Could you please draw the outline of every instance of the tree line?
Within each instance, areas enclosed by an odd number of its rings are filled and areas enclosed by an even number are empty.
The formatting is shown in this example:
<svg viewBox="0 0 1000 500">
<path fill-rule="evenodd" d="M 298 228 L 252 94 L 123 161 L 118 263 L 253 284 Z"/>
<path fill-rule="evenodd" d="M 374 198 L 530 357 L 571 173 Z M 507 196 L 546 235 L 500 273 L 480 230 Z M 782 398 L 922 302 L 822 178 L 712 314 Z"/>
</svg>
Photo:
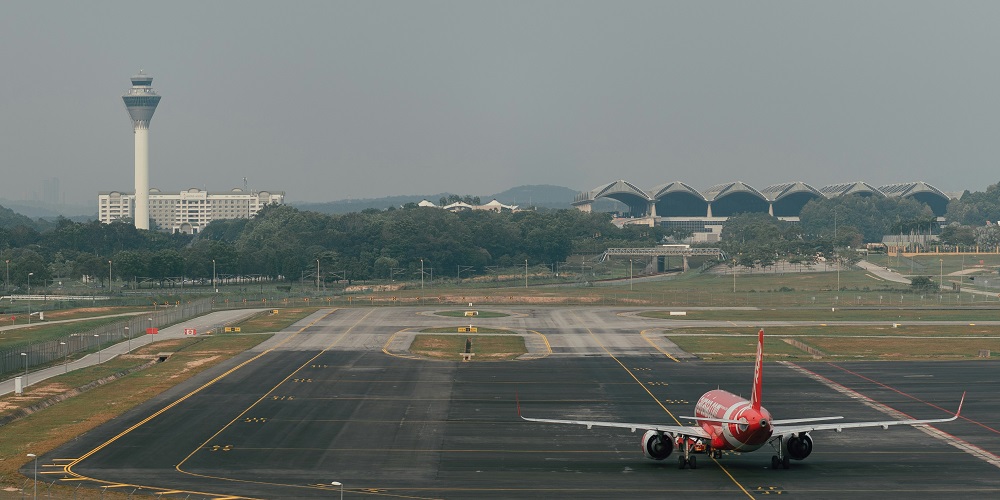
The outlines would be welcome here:
<svg viewBox="0 0 1000 500">
<path fill-rule="evenodd" d="M 136 230 L 128 221 L 81 223 L 59 218 L 51 229 L 40 232 L 24 225 L 0 229 L 0 252 L 13 286 L 24 286 L 30 277 L 32 287 L 54 281 L 89 276 L 102 285 L 108 280 L 167 280 L 172 278 L 211 279 L 215 275 L 263 276 L 270 280 L 297 280 L 313 272 L 318 265 L 326 280 L 414 279 L 423 264 L 424 272 L 455 276 L 460 268 L 465 275 L 489 273 L 488 269 L 562 262 L 572 253 L 600 253 L 609 246 L 654 246 L 663 236 L 657 228 L 615 227 L 609 215 L 568 210 L 511 212 L 474 211 L 455 213 L 435 208 L 415 207 L 330 215 L 300 210 L 289 206 L 267 206 L 252 219 L 215 220 L 196 236 Z"/>
<path fill-rule="evenodd" d="M 489 211 L 452 212 L 409 204 L 402 208 L 329 215 L 283 206 L 268 206 L 252 219 L 218 220 L 196 236 L 136 230 L 127 220 L 112 223 L 32 220 L 0 207 L 0 256 L 11 285 L 33 284 L 89 276 L 103 284 L 108 279 L 131 281 L 141 278 L 163 280 L 176 276 L 210 280 L 214 271 L 219 275 L 262 276 L 272 280 L 299 280 L 319 266 L 326 280 L 412 279 L 422 268 L 439 276 L 487 274 L 491 269 L 564 262 L 570 254 L 599 254 L 609 247 L 647 247 L 662 242 L 665 236 L 682 237 L 690 233 L 658 227 L 634 226 L 616 227 L 608 214 L 581 212 L 573 209 L 494 213 Z M 849 196 L 811 201 L 804 207 L 798 223 L 784 222 L 766 214 L 735 214 L 723 225 L 721 247 L 732 260 L 749 267 L 766 267 L 779 260 L 809 262 L 825 256 L 848 256 L 865 243 L 881 241 L 883 235 L 937 233 L 944 244 L 1000 246 L 1000 185 L 994 184 L 981 193 L 968 193 L 948 204 L 948 224 L 942 230 L 927 205 L 908 199 Z"/>
</svg>

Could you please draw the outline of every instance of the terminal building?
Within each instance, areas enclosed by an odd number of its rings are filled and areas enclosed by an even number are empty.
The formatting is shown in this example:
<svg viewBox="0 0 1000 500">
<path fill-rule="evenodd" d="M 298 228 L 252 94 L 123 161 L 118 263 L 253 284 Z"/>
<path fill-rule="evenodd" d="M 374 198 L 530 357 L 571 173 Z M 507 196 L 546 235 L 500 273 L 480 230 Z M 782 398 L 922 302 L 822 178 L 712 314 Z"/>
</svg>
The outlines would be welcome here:
<svg viewBox="0 0 1000 500">
<path fill-rule="evenodd" d="M 209 192 L 194 188 L 177 193 L 163 193 L 154 188 L 149 190 L 149 218 L 160 231 L 174 233 L 197 234 L 214 220 L 228 219 L 251 218 L 265 206 L 273 204 L 284 204 L 284 192 L 268 191 L 245 191 L 237 187 L 228 192 Z M 103 224 L 124 218 L 135 219 L 135 194 L 112 191 L 99 193 L 99 219 Z"/>
<path fill-rule="evenodd" d="M 803 182 L 791 182 L 772 185 L 760 190 L 740 181 L 718 184 L 701 192 L 682 182 L 669 182 L 645 191 L 626 180 L 618 180 L 576 195 L 573 205 L 579 210 L 590 212 L 594 202 L 602 198 L 612 199 L 627 206 L 629 215 L 628 224 L 658 225 L 681 228 L 693 232 L 697 241 L 718 241 L 722 226 L 729 216 L 741 213 L 766 213 L 783 220 L 797 221 L 803 208 L 809 201 L 851 195 L 914 199 L 927 205 L 937 217 L 942 218 L 952 197 L 924 182 L 911 182 L 885 185 L 877 188 L 864 182 L 854 182 L 827 186 L 817 189 Z"/>
</svg>

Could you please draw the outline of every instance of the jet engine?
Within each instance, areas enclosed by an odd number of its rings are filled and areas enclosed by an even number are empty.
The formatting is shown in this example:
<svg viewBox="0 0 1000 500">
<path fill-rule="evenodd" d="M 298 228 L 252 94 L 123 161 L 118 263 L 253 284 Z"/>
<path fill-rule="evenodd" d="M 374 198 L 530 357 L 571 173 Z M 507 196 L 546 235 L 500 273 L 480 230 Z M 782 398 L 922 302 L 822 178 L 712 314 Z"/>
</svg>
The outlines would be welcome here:
<svg viewBox="0 0 1000 500">
<path fill-rule="evenodd" d="M 802 460 L 809 456 L 813 448 L 813 442 L 811 438 L 808 434 L 803 433 L 789 437 L 784 444 L 788 456 L 793 459 L 798 460 Z"/>
<path fill-rule="evenodd" d="M 663 460 L 670 456 L 673 450 L 673 446 L 674 441 L 671 435 L 653 430 L 647 430 L 643 436 L 641 444 L 643 453 L 646 458 L 657 460 Z"/>
</svg>

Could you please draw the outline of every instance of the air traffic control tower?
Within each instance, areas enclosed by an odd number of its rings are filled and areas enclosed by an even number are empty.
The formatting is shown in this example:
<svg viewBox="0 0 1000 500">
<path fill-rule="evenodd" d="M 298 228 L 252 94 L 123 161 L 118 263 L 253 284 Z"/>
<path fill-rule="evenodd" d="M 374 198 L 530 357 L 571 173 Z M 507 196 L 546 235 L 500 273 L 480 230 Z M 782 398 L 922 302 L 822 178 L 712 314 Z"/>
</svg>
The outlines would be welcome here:
<svg viewBox="0 0 1000 500">
<path fill-rule="evenodd" d="M 149 148 L 148 127 L 160 99 L 151 87 L 152 77 L 145 74 L 140 70 L 138 74 L 131 77 L 132 87 L 122 98 L 132 119 L 134 131 L 134 144 L 135 154 L 134 159 L 135 181 L 134 222 L 137 229 L 149 229 Z"/>
</svg>

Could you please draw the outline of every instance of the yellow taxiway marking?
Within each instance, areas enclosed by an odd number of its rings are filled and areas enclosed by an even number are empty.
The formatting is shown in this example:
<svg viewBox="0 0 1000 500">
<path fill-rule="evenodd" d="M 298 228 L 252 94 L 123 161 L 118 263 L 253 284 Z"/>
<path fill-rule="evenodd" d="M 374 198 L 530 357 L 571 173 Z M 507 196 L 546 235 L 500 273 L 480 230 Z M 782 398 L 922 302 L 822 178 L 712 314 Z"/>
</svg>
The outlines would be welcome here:
<svg viewBox="0 0 1000 500">
<path fill-rule="evenodd" d="M 241 363 L 209 381 L 163 408 L 116 435 L 82 456 L 71 460 L 65 467 L 65 472 L 76 477 L 60 479 L 64 481 L 78 480 L 85 481 L 93 481 L 99 483 L 109 483 L 105 481 L 80 475 L 71 470 L 74 466 L 157 417 L 180 404 L 238 370 L 268 354 L 272 353 L 279 347 L 287 343 L 299 334 L 335 312 L 335 309 L 306 325 L 293 334 L 287 337 L 274 346 Z M 193 491 L 184 491 L 193 494 L 213 496 L 215 494 Z M 237 499 L 246 497 L 233 497 Z"/>
<path fill-rule="evenodd" d="M 684 426 L 671 411 L 665 407 L 654 394 L 636 376 L 628 367 L 610 352 L 593 332 L 591 329 L 587 328 L 588 332 L 595 341 L 605 352 L 609 356 L 625 370 L 628 375 L 634 379 L 642 388 L 679 426 Z M 713 460 L 719 467 L 742 492 L 749 498 L 754 498 L 752 494 L 738 481 L 732 475 L 722 464 L 713 458 Z"/>
<path fill-rule="evenodd" d="M 650 330 L 644 330 L 640 332 L 641 337 L 645 340 L 655 349 L 667 357 L 676 362 L 681 362 L 677 359 L 670 354 L 662 349 L 654 343 L 651 339 L 647 337 L 647 332 Z"/>
<path fill-rule="evenodd" d="M 318 353 L 284 378 L 253 403 L 246 408 L 238 415 L 228 423 L 223 426 L 214 434 L 193 450 L 174 467 L 177 472 L 197 477 L 207 478 L 240 483 L 266 485 L 293 486 L 297 485 L 262 481 L 246 480 L 196 473 L 184 470 L 183 467 L 187 461 L 197 453 L 209 447 L 209 443 L 216 439 L 219 435 L 229 428 L 235 423 L 244 419 L 246 414 L 263 401 L 270 399 L 281 386 L 293 379 L 298 372 L 314 363 L 316 359 L 325 354 L 335 347 L 359 325 L 363 323 L 377 309 L 372 309 L 355 322 L 352 326 L 346 329 Z M 247 497 L 216 497 L 216 500 L 223 498 L 230 498 L 234 499 Z"/>
</svg>

